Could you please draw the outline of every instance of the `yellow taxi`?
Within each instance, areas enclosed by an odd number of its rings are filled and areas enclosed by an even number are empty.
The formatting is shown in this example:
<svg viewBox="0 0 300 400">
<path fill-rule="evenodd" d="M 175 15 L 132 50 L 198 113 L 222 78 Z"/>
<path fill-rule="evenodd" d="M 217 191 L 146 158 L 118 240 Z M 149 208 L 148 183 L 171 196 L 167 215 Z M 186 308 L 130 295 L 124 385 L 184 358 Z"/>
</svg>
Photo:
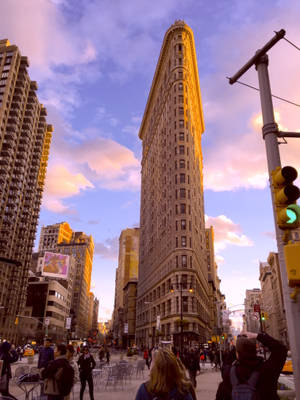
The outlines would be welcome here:
<svg viewBox="0 0 300 400">
<path fill-rule="evenodd" d="M 292 360 L 290 357 L 287 357 L 286 361 L 283 368 L 281 372 L 284 374 L 291 374 L 293 373 L 293 369 Z"/>
<path fill-rule="evenodd" d="M 33 348 L 28 346 L 28 348 L 27 346 L 24 350 L 24 352 L 23 356 L 34 356 L 35 353 L 34 352 Z"/>
</svg>

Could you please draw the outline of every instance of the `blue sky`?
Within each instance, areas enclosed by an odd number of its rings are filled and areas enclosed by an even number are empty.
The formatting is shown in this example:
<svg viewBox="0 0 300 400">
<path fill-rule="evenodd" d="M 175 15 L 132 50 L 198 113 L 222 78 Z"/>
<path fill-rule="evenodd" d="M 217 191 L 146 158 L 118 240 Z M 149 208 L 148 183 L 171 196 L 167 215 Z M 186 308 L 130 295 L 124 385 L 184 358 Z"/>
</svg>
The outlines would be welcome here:
<svg viewBox="0 0 300 400">
<path fill-rule="evenodd" d="M 46 105 L 48 112 L 48 122 L 55 126 L 39 226 L 57 222 L 68 221 L 73 229 L 92 234 L 96 243 L 93 271 L 93 290 L 100 300 L 100 319 L 104 320 L 110 317 L 113 306 L 115 270 L 117 264 L 118 240 L 121 230 L 139 224 L 141 142 L 138 138 L 138 132 L 165 32 L 176 19 L 184 19 L 194 32 L 206 129 L 203 138 L 206 225 L 215 227 L 216 249 L 221 285 L 229 306 L 243 303 L 246 288 L 259 287 L 258 274 L 259 260 L 265 261 L 269 252 L 276 249 L 270 197 L 267 181 L 265 151 L 260 129 L 260 105 L 258 93 L 239 85 L 230 86 L 225 78 L 232 75 L 264 44 L 272 37 L 274 30 L 286 29 L 288 38 L 299 45 L 299 18 L 300 4 L 296 1 L 280 1 L 236 0 L 230 1 L 172 0 L 93 0 L 8 0 L 0 2 L 0 36 L 19 46 L 23 54 L 30 58 L 30 77 L 38 82 L 40 101 Z M 270 74 L 273 93 L 299 103 L 300 85 L 300 53 L 282 40 L 270 52 Z M 295 131 L 300 129 L 298 108 L 274 99 L 277 120 L 283 129 Z M 281 145 L 282 162 L 300 168 L 299 152 L 300 142 L 290 139 L 288 145 Z M 241 80 L 257 87 L 256 72 L 253 68 Z"/>
</svg>

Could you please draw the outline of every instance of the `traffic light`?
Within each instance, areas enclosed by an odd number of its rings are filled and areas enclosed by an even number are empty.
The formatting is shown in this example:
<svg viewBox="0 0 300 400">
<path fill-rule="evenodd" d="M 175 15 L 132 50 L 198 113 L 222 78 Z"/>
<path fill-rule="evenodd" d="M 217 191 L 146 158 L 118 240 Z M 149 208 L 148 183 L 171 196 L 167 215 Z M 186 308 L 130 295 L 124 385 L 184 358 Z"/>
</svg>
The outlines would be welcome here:
<svg viewBox="0 0 300 400">
<path fill-rule="evenodd" d="M 284 251 L 286 267 L 287 273 L 288 283 L 290 287 L 294 287 L 295 286 L 300 285 L 300 243 L 290 243 L 284 246 Z"/>
<path fill-rule="evenodd" d="M 261 312 L 261 320 L 264 321 L 265 321 L 266 317 L 265 319 L 265 313 L 263 312 Z"/>
<path fill-rule="evenodd" d="M 294 229 L 300 227 L 300 207 L 296 204 L 296 200 L 300 197 L 300 191 L 298 187 L 291 183 L 297 178 L 297 173 L 296 169 L 290 166 L 287 166 L 282 168 L 278 167 L 271 173 L 272 177 L 272 187 L 274 195 L 274 201 L 276 209 L 276 218 L 279 229 Z"/>
</svg>

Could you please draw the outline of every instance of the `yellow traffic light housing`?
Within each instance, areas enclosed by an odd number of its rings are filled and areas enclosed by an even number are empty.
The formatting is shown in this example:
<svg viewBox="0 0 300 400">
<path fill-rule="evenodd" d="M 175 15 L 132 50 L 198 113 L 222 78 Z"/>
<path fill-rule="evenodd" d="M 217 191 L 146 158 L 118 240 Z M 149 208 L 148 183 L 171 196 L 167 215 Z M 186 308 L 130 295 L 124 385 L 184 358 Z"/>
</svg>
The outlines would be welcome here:
<svg viewBox="0 0 300 400">
<path fill-rule="evenodd" d="M 290 287 L 294 287 L 298 285 L 300 285 L 300 243 L 290 243 L 284 246 L 284 253 L 287 273 L 288 283 Z"/>
<path fill-rule="evenodd" d="M 290 166 L 287 166 L 282 168 L 278 167 L 272 172 L 272 187 L 274 195 L 274 201 L 276 209 L 276 218 L 279 229 L 294 229 L 300 227 L 300 207 L 296 204 L 296 200 L 300 197 L 300 191 L 298 187 L 291 183 L 297 178 L 298 174 L 296 169 Z"/>
</svg>

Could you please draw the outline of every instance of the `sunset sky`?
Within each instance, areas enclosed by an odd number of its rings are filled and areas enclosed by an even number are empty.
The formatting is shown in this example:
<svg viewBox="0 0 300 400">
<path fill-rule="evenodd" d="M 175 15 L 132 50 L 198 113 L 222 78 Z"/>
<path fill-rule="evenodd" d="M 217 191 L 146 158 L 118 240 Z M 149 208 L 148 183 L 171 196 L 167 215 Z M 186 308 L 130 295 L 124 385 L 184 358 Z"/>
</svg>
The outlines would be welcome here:
<svg viewBox="0 0 300 400">
<path fill-rule="evenodd" d="M 165 32 L 178 19 L 182 19 L 194 30 L 205 124 L 202 146 L 204 160 L 205 210 L 207 227 L 213 224 L 215 231 L 215 245 L 222 291 L 226 296 L 227 306 L 243 303 L 246 289 L 259 287 L 258 274 L 259 261 L 266 261 L 269 252 L 276 249 L 271 203 L 267 177 L 267 167 L 264 143 L 261 133 L 260 101 L 258 92 L 240 85 L 229 85 L 226 77 L 232 75 L 281 28 L 287 31 L 286 37 L 300 47 L 300 2 L 296 0 L 234 0 L 228 1 L 173 0 L 1 0 L 0 5 L 0 38 L 7 38 L 29 57 L 31 79 L 39 83 L 38 97 L 48 110 L 47 122 L 55 125 L 45 189 L 38 230 L 44 225 L 67 221 L 73 230 L 82 231 L 93 236 L 95 243 L 93 274 L 93 291 L 100 300 L 100 320 L 110 319 L 113 306 L 115 274 L 118 252 L 118 239 L 122 229 L 139 225 L 141 143 L 138 132 Z M 272 92 L 293 102 L 300 104 L 300 52 L 282 39 L 269 53 L 270 61 L 269 68 Z M 299 107 L 274 99 L 277 120 L 282 130 L 300 131 Z M 290 138 L 287 145 L 281 145 L 282 164 L 300 167 L 300 140 Z M 240 79 L 251 85 L 258 87 L 257 71 L 253 68 Z"/>
</svg>

